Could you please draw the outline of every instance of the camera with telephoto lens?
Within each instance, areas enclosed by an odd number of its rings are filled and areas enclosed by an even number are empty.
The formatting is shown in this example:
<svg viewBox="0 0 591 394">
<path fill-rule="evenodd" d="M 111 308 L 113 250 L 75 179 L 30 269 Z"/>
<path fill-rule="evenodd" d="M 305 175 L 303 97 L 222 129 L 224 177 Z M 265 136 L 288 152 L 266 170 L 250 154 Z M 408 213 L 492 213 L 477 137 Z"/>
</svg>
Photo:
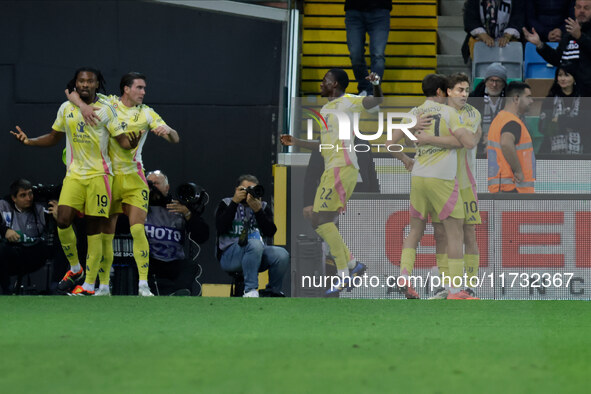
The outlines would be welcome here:
<svg viewBox="0 0 591 394">
<path fill-rule="evenodd" d="M 177 198 L 179 202 L 187 207 L 193 214 L 200 215 L 202 214 L 206 206 L 209 201 L 209 196 L 204 188 L 192 182 L 188 182 L 182 184 L 177 187 Z"/>
<path fill-rule="evenodd" d="M 248 194 L 252 195 L 252 197 L 257 198 L 262 198 L 264 194 L 264 187 L 261 185 L 253 185 L 255 186 L 251 186 L 244 188 Z"/>
</svg>

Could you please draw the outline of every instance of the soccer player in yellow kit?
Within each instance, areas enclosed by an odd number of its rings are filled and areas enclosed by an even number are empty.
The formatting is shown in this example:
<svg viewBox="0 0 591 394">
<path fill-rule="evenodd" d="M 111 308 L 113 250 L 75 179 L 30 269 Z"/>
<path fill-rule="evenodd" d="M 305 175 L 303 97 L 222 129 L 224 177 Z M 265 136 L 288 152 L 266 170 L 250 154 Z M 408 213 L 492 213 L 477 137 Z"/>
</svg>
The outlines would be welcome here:
<svg viewBox="0 0 591 394">
<path fill-rule="evenodd" d="M 112 135 L 123 148 L 130 149 L 137 145 L 137 138 L 136 134 L 124 135 L 118 122 L 115 110 L 108 102 L 98 97 L 96 92 L 104 89 L 104 81 L 101 72 L 87 66 L 77 70 L 68 86 L 75 87 L 83 101 L 98 108 L 97 113 L 101 121 L 91 125 L 85 122 L 79 108 L 66 101 L 60 107 L 51 132 L 36 138 L 29 139 L 24 131 L 17 125 L 17 132 L 10 131 L 22 144 L 29 146 L 54 146 L 66 135 L 66 148 L 67 170 L 58 204 L 58 233 L 62 247 L 71 267 L 57 287 L 60 291 L 83 295 L 94 295 L 94 279 L 98 271 L 103 249 L 101 231 L 108 216 L 112 197 L 111 189 L 112 175 L 111 161 L 108 154 L 109 139 Z M 79 262 L 76 244 L 76 236 L 71 225 L 78 212 L 83 212 L 85 216 L 88 240 L 88 248 L 86 266 L 86 280 L 82 286 L 77 286 L 84 277 L 84 272 Z"/>
<path fill-rule="evenodd" d="M 350 130 L 351 138 L 347 141 L 339 139 L 339 124 L 337 115 L 330 112 L 335 110 L 350 115 L 376 107 L 383 101 L 378 74 L 371 73 L 367 78 L 373 86 L 373 96 L 363 97 L 344 93 L 349 83 L 348 76 L 344 70 L 336 68 L 328 71 L 325 75 L 320 86 L 322 97 L 328 97 L 328 102 L 322 107 L 320 114 L 326 119 L 327 129 L 322 129 L 320 142 L 297 140 L 289 135 L 281 135 L 281 142 L 285 145 L 298 145 L 308 149 L 318 149 L 321 145 L 325 147 L 332 145 L 333 149 L 321 149 L 324 160 L 324 170 L 315 197 L 311 222 L 315 230 L 328 245 L 331 253 L 335 258 L 339 280 L 328 290 L 327 294 L 336 293 L 352 287 L 352 277 L 363 275 L 366 269 L 365 265 L 355 260 L 344 241 L 335 224 L 335 219 L 345 210 L 346 204 L 356 186 L 359 169 L 354 149 L 347 149 L 348 145 L 355 143 Z"/>
<path fill-rule="evenodd" d="M 117 113 L 119 124 L 124 133 L 137 133 L 141 135 L 137 147 L 130 150 L 123 149 L 114 139 L 109 139 L 109 153 L 114 171 L 113 186 L 113 196 L 108 224 L 103 231 L 103 258 L 99 270 L 100 286 L 95 295 L 110 295 L 109 287 L 110 271 L 113 260 L 113 239 L 119 214 L 124 213 L 128 216 L 133 240 L 133 252 L 139 275 L 138 294 L 142 296 L 153 296 L 147 283 L 149 264 L 149 246 L 144 227 L 148 209 L 149 189 L 145 176 L 141 153 L 148 134 L 148 130 L 172 143 L 179 143 L 178 133 L 167 125 L 157 113 L 143 102 L 146 91 L 146 78 L 142 73 L 130 72 L 123 76 L 120 83 L 121 96 L 100 96 L 112 104 Z M 68 95 L 69 100 L 79 106 L 86 119 L 91 123 L 100 120 L 94 110 L 74 92 Z"/>
<path fill-rule="evenodd" d="M 463 228 L 465 249 L 464 254 L 464 265 L 468 280 L 466 291 L 470 297 L 474 297 L 474 290 L 469 287 L 470 279 L 478 274 L 479 258 L 479 252 L 476 237 L 475 225 L 481 223 L 476 190 L 476 181 L 474 176 L 476 167 L 476 148 L 469 148 L 454 136 L 436 137 L 427 134 L 419 136 L 421 142 L 437 146 L 457 149 L 458 157 L 458 165 L 457 178 L 463 203 L 465 216 Z M 461 72 L 448 76 L 447 103 L 458 112 L 463 125 L 470 133 L 464 134 L 464 141 L 468 147 L 474 142 L 478 142 L 482 134 L 481 123 L 481 113 L 467 102 L 470 86 L 468 77 Z M 438 267 L 441 274 L 446 274 L 448 269 L 446 251 L 447 245 L 446 234 L 442 224 L 437 218 L 432 218 L 435 234 Z M 442 299 L 447 297 L 448 290 L 444 287 L 437 290 L 432 298 Z"/>
<path fill-rule="evenodd" d="M 449 274 L 451 278 L 463 276 L 463 236 L 462 225 L 464 218 L 463 206 L 456 177 L 457 171 L 457 154 L 455 150 L 422 143 L 419 137 L 423 134 L 431 136 L 454 136 L 462 139 L 468 132 L 464 127 L 456 111 L 446 104 L 447 77 L 439 74 L 429 74 L 423 79 L 422 88 L 426 98 L 426 102 L 410 111 L 415 117 L 430 116 L 432 120 L 428 127 L 415 133 L 419 140 L 412 170 L 410 204 L 410 232 L 403 242 L 403 248 L 401 258 L 401 273 L 402 283 L 398 283 L 405 296 L 411 299 L 420 297 L 411 284 L 410 277 L 414 266 L 418 244 L 423 235 L 429 214 L 437 216 L 443 223 L 448 236 Z M 455 299 L 460 297 L 460 287 L 451 286 L 449 298 Z M 397 141 L 403 136 L 397 129 L 392 136 L 392 141 Z"/>
</svg>

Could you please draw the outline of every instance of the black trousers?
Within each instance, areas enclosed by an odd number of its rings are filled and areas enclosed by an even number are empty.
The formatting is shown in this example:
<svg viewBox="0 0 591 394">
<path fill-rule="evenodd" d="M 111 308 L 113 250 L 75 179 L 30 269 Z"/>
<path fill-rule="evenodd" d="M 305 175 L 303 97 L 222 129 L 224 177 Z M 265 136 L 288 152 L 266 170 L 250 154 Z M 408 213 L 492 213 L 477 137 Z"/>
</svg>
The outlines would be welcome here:
<svg viewBox="0 0 591 394">
<path fill-rule="evenodd" d="M 24 246 L 18 243 L 4 242 L 0 242 L 0 285 L 2 288 L 2 294 L 10 294 L 10 276 L 19 275 L 23 275 L 34 272 L 41 268 L 46 262 L 50 254 L 49 249 L 45 244 L 41 243 L 30 246 Z"/>
<path fill-rule="evenodd" d="M 154 294 L 167 295 L 181 289 L 187 289 L 191 290 L 193 283 L 198 271 L 197 264 L 184 260 L 175 260 L 170 262 L 166 262 L 155 259 L 150 259 L 148 278 L 151 290 Z"/>
</svg>

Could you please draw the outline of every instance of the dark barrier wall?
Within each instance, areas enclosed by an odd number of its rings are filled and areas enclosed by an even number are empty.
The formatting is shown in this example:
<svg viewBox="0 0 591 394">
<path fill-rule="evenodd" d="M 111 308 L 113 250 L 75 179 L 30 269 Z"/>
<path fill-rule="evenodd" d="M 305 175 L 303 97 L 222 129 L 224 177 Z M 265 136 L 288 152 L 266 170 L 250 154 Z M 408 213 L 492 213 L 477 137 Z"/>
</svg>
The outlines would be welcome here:
<svg viewBox="0 0 591 394">
<path fill-rule="evenodd" d="M 19 124 L 31 137 L 49 132 L 60 104 L 65 100 L 64 89 L 77 67 L 90 65 L 100 69 L 106 78 L 108 94 L 119 94 L 119 78 L 128 71 L 141 71 L 149 77 L 145 104 L 152 106 L 181 135 L 181 144 L 171 145 L 158 137 L 150 136 L 144 149 L 144 164 L 148 170 L 159 168 L 167 173 L 173 188 L 183 181 L 193 181 L 205 187 L 212 199 L 204 214 L 212 229 L 212 238 L 202 250 L 199 260 L 204 268 L 203 282 L 228 283 L 228 276 L 220 270 L 214 256 L 214 239 L 213 210 L 220 199 L 233 194 L 235 179 L 242 173 L 255 173 L 268 190 L 272 190 L 271 164 L 274 158 L 280 87 L 281 51 L 283 27 L 281 23 L 198 10 L 193 8 L 138 1 L 4 1 L 0 1 L 0 194 L 4 195 L 13 179 L 22 175 L 34 182 L 54 183 L 62 181 L 65 170 L 60 158 L 65 143 L 52 148 L 23 147 L 7 132 Z"/>
</svg>

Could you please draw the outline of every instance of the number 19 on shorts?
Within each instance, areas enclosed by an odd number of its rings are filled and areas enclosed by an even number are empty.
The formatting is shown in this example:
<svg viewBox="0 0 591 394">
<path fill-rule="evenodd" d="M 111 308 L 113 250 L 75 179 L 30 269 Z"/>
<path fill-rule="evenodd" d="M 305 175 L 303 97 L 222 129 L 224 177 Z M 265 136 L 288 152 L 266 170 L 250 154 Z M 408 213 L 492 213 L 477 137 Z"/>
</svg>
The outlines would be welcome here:
<svg viewBox="0 0 591 394">
<path fill-rule="evenodd" d="M 108 197 L 109 196 L 105 195 L 96 194 L 97 203 L 97 207 L 107 207 L 108 205 Z"/>
</svg>

